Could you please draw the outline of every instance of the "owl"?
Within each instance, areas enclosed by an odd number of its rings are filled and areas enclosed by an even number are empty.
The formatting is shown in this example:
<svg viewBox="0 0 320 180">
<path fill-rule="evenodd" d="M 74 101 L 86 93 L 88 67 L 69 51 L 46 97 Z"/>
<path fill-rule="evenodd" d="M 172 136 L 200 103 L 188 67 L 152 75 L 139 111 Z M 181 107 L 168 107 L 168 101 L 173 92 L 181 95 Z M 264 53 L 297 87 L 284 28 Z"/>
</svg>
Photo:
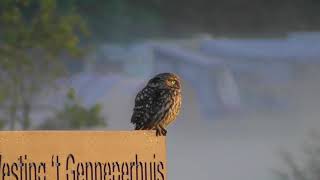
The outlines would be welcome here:
<svg viewBox="0 0 320 180">
<path fill-rule="evenodd" d="M 138 93 L 135 99 L 135 104 L 133 112 L 131 119 L 131 123 L 135 124 L 135 130 L 156 130 L 156 136 L 165 136 L 167 133 L 166 127 L 175 120 L 180 111 L 182 99 L 181 92 L 181 83 L 180 78 L 176 75 L 172 73 L 161 73 L 150 79 L 146 86 Z"/>
</svg>

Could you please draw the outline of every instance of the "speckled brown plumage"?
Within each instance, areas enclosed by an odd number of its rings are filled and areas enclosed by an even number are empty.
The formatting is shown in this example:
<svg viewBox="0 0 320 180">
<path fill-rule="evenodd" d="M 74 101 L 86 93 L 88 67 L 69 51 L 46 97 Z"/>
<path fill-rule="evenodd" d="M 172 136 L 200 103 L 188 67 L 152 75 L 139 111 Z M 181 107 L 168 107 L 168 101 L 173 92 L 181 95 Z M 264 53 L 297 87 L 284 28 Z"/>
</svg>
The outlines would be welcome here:
<svg viewBox="0 0 320 180">
<path fill-rule="evenodd" d="M 135 126 L 135 130 L 150 130 L 155 129 L 157 135 L 166 135 L 167 132 L 165 128 L 171 123 L 175 120 L 180 111 L 182 98 L 181 95 L 181 83 L 180 78 L 176 75 L 172 73 L 162 73 L 157 75 L 149 81 L 145 88 L 142 89 L 137 95 L 135 99 L 135 104 L 134 111 L 132 116 L 131 121 Z"/>
</svg>

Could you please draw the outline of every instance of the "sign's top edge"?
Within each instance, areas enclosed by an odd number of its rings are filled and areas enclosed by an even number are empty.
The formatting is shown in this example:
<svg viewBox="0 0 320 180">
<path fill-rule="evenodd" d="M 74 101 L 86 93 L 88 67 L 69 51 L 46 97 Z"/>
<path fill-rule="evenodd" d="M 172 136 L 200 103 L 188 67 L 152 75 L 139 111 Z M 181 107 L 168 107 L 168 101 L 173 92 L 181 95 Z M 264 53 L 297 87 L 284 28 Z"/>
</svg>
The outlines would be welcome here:
<svg viewBox="0 0 320 180">
<path fill-rule="evenodd" d="M 107 130 L 38 130 L 22 131 L 16 130 L 14 131 L 0 131 L 0 133 L 113 133 L 119 133 L 124 134 L 122 133 L 135 134 L 155 134 L 155 131 L 151 130 L 147 130 L 131 131 L 125 131 Z"/>
</svg>

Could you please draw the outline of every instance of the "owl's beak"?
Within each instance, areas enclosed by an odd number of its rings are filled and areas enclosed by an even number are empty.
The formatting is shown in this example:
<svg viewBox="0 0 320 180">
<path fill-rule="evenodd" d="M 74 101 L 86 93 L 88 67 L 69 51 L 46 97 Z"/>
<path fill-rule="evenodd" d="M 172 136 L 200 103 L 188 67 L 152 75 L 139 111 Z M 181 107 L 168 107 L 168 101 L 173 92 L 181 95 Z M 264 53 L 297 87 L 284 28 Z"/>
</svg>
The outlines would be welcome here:
<svg viewBox="0 0 320 180">
<path fill-rule="evenodd" d="M 174 85 L 175 90 L 176 89 L 180 89 L 181 88 L 179 83 L 178 83 Z"/>
</svg>

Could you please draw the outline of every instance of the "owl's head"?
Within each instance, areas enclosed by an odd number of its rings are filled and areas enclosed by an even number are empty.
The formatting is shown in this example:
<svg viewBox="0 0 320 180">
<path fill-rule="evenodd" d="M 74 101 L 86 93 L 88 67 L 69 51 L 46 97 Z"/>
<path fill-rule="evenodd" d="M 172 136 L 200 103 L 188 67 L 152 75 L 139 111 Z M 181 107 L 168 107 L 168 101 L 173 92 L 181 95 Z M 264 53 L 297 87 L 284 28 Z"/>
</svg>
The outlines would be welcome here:
<svg viewBox="0 0 320 180">
<path fill-rule="evenodd" d="M 149 81 L 147 85 L 147 86 L 160 89 L 166 89 L 181 90 L 181 81 L 179 77 L 175 74 L 171 73 L 162 73 L 157 75 L 151 79 Z"/>
</svg>

